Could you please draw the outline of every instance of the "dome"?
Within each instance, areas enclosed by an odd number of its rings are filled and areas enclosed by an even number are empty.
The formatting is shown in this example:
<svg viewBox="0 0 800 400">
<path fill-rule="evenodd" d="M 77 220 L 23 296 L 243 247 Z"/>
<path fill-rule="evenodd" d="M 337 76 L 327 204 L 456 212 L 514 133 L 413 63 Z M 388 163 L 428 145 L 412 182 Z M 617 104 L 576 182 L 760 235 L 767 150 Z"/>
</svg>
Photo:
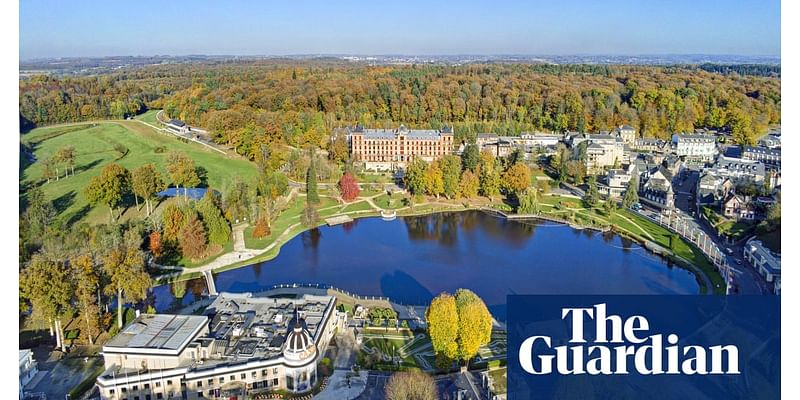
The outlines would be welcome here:
<svg viewBox="0 0 800 400">
<path fill-rule="evenodd" d="M 316 354 L 316 348 L 314 344 L 313 339 L 308 331 L 303 325 L 300 320 L 296 317 L 293 328 L 288 334 L 285 341 L 284 356 L 288 361 L 305 361 Z"/>
</svg>

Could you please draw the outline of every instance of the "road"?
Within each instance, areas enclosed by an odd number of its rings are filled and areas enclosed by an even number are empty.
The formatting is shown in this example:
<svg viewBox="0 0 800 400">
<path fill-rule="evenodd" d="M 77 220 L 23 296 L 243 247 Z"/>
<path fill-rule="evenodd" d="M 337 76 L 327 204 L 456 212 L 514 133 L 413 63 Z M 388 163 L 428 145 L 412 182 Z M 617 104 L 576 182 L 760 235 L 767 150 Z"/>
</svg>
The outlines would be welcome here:
<svg viewBox="0 0 800 400">
<path fill-rule="evenodd" d="M 673 180 L 673 184 L 675 195 L 675 204 L 678 211 L 678 216 L 687 227 L 687 229 L 701 231 L 713 241 L 725 255 L 727 263 L 731 267 L 733 274 L 733 293 L 744 294 L 759 294 L 772 293 L 771 288 L 751 265 L 743 259 L 743 247 L 744 241 L 730 245 L 725 243 L 722 239 L 718 237 L 714 229 L 706 222 L 700 218 L 696 208 L 695 188 L 700 176 L 699 171 L 689 171 Z M 658 219 L 658 212 L 652 209 L 645 208 L 645 212 Z"/>
</svg>

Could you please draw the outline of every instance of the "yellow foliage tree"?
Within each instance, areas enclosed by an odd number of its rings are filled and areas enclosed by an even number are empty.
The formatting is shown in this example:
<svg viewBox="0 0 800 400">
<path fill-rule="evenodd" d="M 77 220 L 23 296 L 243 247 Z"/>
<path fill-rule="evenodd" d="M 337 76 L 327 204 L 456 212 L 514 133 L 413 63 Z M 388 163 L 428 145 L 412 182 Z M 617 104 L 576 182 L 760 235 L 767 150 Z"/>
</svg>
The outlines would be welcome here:
<svg viewBox="0 0 800 400">
<path fill-rule="evenodd" d="M 457 341 L 459 324 L 455 298 L 451 295 L 447 293 L 442 293 L 433 300 L 426 313 L 426 317 L 428 324 L 428 331 L 434 351 L 438 354 L 442 354 L 452 360 L 458 356 L 458 346 Z"/>
<path fill-rule="evenodd" d="M 458 333 L 457 337 L 458 349 L 458 357 L 466 362 L 477 354 L 479 347 L 490 342 L 492 327 L 492 318 L 484 302 L 473 292 L 467 289 L 459 289 L 455 295 L 455 299 L 458 318 Z"/>
</svg>

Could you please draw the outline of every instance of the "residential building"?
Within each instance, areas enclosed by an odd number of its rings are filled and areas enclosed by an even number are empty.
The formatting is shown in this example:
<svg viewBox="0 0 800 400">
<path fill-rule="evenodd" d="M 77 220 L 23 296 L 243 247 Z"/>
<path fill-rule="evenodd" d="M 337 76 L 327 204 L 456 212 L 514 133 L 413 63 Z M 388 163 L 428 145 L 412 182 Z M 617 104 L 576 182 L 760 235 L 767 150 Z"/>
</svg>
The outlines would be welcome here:
<svg viewBox="0 0 800 400">
<path fill-rule="evenodd" d="M 726 217 L 738 220 L 754 220 L 756 217 L 756 210 L 752 202 L 750 197 L 736 194 L 737 193 L 730 193 L 722 203 L 721 208 L 722 214 Z"/>
<path fill-rule="evenodd" d="M 191 128 L 186 124 L 182 121 L 176 119 L 172 119 L 166 124 L 166 128 L 176 133 L 181 134 L 186 134 L 191 132 Z"/>
<path fill-rule="evenodd" d="M 746 146 L 742 148 L 742 159 L 762 162 L 766 167 L 774 169 L 780 169 L 781 163 L 781 152 L 780 148 L 756 147 Z"/>
<path fill-rule="evenodd" d="M 708 205 L 713 206 L 720 204 L 735 187 L 733 183 L 729 178 L 717 176 L 712 172 L 704 172 L 698 181 L 696 192 L 696 199 L 698 206 Z"/>
<path fill-rule="evenodd" d="M 561 139 L 561 136 L 542 133 L 529 133 L 523 132 L 516 142 L 516 143 L 527 146 L 552 147 L 556 146 Z"/>
<path fill-rule="evenodd" d="M 514 141 L 513 143 L 514 138 L 505 136 L 499 136 L 495 134 L 485 133 L 479 133 L 476 138 L 476 143 L 481 151 L 489 151 L 496 157 L 505 157 L 512 153 L 516 148 Z"/>
<path fill-rule="evenodd" d="M 35 377 L 38 372 L 38 364 L 34 358 L 32 350 L 28 349 L 19 349 L 19 397 L 21 400 L 24 396 L 24 387 Z"/>
<path fill-rule="evenodd" d="M 640 200 L 662 210 L 672 210 L 674 207 L 674 192 L 672 186 L 672 176 L 666 168 L 662 166 L 658 166 L 649 170 L 642 174 L 641 179 L 639 193 Z"/>
<path fill-rule="evenodd" d="M 589 134 L 570 137 L 569 142 L 575 153 L 580 152 L 582 145 L 586 147 L 585 165 L 588 171 L 595 172 L 616 165 L 621 165 L 624 160 L 624 144 L 621 138 L 608 134 Z"/>
<path fill-rule="evenodd" d="M 672 141 L 675 153 L 680 156 L 699 161 L 708 162 L 714 159 L 718 152 L 715 137 L 710 135 L 700 134 L 673 134 Z"/>
<path fill-rule="evenodd" d="M 770 133 L 759 140 L 759 145 L 765 147 L 772 149 L 779 149 L 781 146 L 781 130 L 775 131 L 770 131 Z"/>
<path fill-rule="evenodd" d="M 635 143 L 636 137 L 636 131 L 631 125 L 626 124 L 618 127 L 614 129 L 611 133 L 616 136 L 621 138 L 625 144 L 631 145 Z"/>
<path fill-rule="evenodd" d="M 405 168 L 409 163 L 417 159 L 425 160 L 429 162 L 448 154 L 452 154 L 454 149 L 453 132 L 451 128 L 446 127 L 441 130 L 423 130 L 409 129 L 402 125 L 397 129 L 392 130 L 382 129 L 366 129 L 358 125 L 352 128 L 347 128 L 351 154 L 354 160 L 358 162 L 363 162 L 366 170 L 387 171 Z"/>
<path fill-rule="evenodd" d="M 776 280 L 780 280 L 781 272 L 781 256 L 766 248 L 762 242 L 752 237 L 745 245 L 743 251 L 743 256 L 746 261 L 750 262 L 759 273 L 764 277 L 767 282 L 772 282 Z M 780 291 L 780 285 L 778 284 L 775 290 Z"/>
<path fill-rule="evenodd" d="M 652 152 L 665 152 L 668 148 L 668 143 L 664 140 L 653 138 L 637 138 L 631 145 L 632 149 L 639 151 Z"/>
<path fill-rule="evenodd" d="M 707 172 L 711 172 L 718 176 L 731 179 L 735 185 L 751 183 L 758 185 L 764 184 L 766 175 L 766 169 L 762 162 L 730 157 L 720 156 L 711 169 L 707 169 Z"/>
<path fill-rule="evenodd" d="M 621 197 L 624 193 L 633 177 L 639 175 L 638 166 L 632 163 L 621 169 L 610 169 L 607 173 L 598 183 L 598 188 L 600 193 L 613 198 Z M 634 190 L 638 190 L 636 187 Z"/>
<path fill-rule="evenodd" d="M 101 399 L 170 399 L 241 398 L 263 392 L 278 390 L 300 393 L 310 390 L 318 381 L 316 367 L 336 329 L 343 329 L 346 323 L 346 315 L 335 310 L 335 297 L 305 294 L 298 293 L 285 297 L 253 296 L 249 293 L 220 293 L 204 315 L 143 314 L 102 347 L 106 370 L 96 379 Z"/>
</svg>

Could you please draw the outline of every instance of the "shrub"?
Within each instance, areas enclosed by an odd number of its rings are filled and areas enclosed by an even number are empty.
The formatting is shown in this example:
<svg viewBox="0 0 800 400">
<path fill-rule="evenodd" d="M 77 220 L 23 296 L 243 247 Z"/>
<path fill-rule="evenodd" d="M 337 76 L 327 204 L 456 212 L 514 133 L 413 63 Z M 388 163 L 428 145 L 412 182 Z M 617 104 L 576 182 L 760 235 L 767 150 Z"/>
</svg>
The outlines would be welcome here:
<svg viewBox="0 0 800 400">
<path fill-rule="evenodd" d="M 264 217 L 260 217 L 257 222 L 252 233 L 252 237 L 257 239 L 262 238 L 268 236 L 271 232 L 268 223 L 267 219 Z"/>
<path fill-rule="evenodd" d="M 158 154 L 165 153 L 166 151 L 166 147 L 164 146 L 159 146 L 154 148 L 154 152 Z"/>
</svg>

